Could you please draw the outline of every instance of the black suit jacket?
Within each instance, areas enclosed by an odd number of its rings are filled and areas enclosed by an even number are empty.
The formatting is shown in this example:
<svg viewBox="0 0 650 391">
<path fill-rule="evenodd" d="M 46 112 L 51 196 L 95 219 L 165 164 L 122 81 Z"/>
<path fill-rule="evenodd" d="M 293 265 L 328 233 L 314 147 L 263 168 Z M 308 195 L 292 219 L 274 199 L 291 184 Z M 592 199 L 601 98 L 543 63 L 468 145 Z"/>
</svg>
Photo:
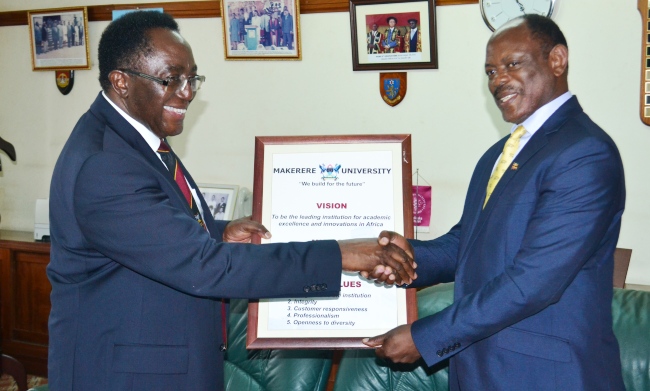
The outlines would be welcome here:
<svg viewBox="0 0 650 391">
<path fill-rule="evenodd" d="M 55 166 L 50 192 L 51 260 L 47 272 L 52 285 L 49 331 L 49 382 L 51 390 L 137 390 L 219 390 L 223 388 L 223 353 L 218 350 L 222 342 L 220 298 L 249 298 L 337 294 L 340 288 L 341 263 L 338 245 L 335 241 L 262 245 L 224 244 L 221 239 L 226 222 L 215 222 L 199 192 L 208 232 L 195 221 L 188 204 L 167 169 L 139 134 L 100 94 L 75 126 Z M 311 292 L 315 287 L 328 287 L 325 291 Z M 195 181 L 188 175 L 189 184 L 196 189 Z"/>
</svg>

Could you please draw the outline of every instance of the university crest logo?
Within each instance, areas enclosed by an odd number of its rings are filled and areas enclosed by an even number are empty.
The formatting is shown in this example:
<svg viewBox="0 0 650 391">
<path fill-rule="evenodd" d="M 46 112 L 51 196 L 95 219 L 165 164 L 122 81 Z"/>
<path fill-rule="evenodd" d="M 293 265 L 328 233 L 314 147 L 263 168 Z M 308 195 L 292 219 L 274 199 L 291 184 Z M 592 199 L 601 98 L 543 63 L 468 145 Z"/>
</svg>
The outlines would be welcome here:
<svg viewBox="0 0 650 391">
<path fill-rule="evenodd" d="M 319 167 L 321 171 L 322 179 L 325 180 L 337 180 L 338 178 L 338 174 L 341 167 L 341 165 L 339 164 L 331 165 L 333 164 L 328 164 L 327 166 L 324 164 L 320 164 Z"/>
</svg>

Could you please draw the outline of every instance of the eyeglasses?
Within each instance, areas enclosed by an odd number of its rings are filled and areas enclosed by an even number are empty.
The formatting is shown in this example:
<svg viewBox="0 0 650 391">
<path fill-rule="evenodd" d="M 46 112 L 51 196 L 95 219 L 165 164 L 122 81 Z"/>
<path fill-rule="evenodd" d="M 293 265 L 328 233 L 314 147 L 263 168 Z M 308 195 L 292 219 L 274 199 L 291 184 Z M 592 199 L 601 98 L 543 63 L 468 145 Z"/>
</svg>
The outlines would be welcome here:
<svg viewBox="0 0 650 391">
<path fill-rule="evenodd" d="M 202 84 L 206 80 L 205 76 L 198 75 L 191 77 L 184 76 L 176 77 L 168 77 L 163 79 L 128 69 L 120 69 L 120 71 L 150 80 L 160 84 L 176 92 L 184 90 L 189 82 L 190 87 L 193 93 L 199 90 Z"/>
</svg>

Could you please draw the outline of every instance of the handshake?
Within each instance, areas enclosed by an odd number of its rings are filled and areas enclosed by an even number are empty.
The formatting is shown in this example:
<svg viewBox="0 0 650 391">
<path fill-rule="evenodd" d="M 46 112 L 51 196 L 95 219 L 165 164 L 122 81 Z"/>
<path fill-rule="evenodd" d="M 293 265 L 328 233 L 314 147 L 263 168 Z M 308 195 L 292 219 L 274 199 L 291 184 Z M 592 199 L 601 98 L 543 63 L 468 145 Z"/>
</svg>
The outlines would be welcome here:
<svg viewBox="0 0 650 391">
<path fill-rule="evenodd" d="M 403 236 L 391 231 L 382 231 L 377 238 L 342 240 L 338 241 L 342 257 L 342 267 L 344 271 L 354 272 L 358 271 L 363 277 L 390 285 L 395 284 L 399 285 L 410 284 L 418 277 L 415 271 L 416 266 L 412 247 Z M 233 243 L 250 243 L 253 235 L 257 235 L 268 240 L 272 235 L 263 225 L 247 217 L 232 221 L 227 226 L 223 235 L 223 241 Z"/>
<path fill-rule="evenodd" d="M 417 266 L 414 260 L 413 248 L 403 236 L 391 231 L 382 231 L 376 239 L 355 239 L 338 241 L 342 257 L 342 267 L 344 271 L 359 271 L 363 277 L 387 284 L 407 285 L 412 283 L 417 277 L 415 270 Z"/>
</svg>

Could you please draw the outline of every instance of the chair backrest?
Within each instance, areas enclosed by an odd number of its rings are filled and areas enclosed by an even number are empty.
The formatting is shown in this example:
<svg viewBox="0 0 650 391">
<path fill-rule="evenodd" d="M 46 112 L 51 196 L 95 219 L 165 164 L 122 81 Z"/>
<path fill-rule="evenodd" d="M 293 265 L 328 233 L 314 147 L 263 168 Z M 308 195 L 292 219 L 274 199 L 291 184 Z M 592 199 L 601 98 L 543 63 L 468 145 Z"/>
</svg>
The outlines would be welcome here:
<svg viewBox="0 0 650 391">
<path fill-rule="evenodd" d="M 632 249 L 616 248 L 614 254 L 614 267 L 613 286 L 616 288 L 624 288 L 627 273 L 631 257 Z"/>
</svg>

